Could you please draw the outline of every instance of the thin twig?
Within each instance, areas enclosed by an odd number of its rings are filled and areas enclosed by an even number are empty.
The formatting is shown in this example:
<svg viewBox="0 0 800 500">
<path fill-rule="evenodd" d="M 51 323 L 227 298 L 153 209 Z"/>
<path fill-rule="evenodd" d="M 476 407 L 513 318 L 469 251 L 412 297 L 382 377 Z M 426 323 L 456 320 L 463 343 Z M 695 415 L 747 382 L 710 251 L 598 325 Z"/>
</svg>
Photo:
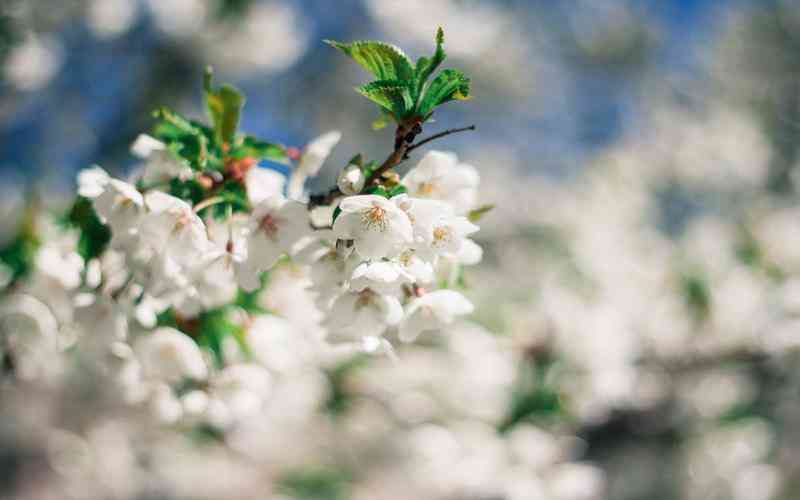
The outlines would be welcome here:
<svg viewBox="0 0 800 500">
<path fill-rule="evenodd" d="M 400 164 L 403 160 L 408 151 L 409 145 L 405 143 L 403 143 L 377 168 L 372 172 L 367 180 L 366 179 L 364 190 L 368 189 L 387 171 Z"/>
<path fill-rule="evenodd" d="M 334 227 L 331 224 L 320 226 L 315 225 L 312 221 L 309 221 L 309 225 L 312 231 L 330 230 Z"/>
<path fill-rule="evenodd" d="M 342 194 L 338 187 L 335 187 L 323 193 L 317 194 L 311 194 L 309 197 L 308 208 L 310 210 L 319 206 L 331 205 Z"/>
<path fill-rule="evenodd" d="M 213 196 L 215 197 L 208 198 L 202 201 L 193 207 L 194 213 L 198 213 L 202 210 L 216 204 L 226 201 L 224 197 L 218 196 Z"/>
<path fill-rule="evenodd" d="M 366 191 L 380 181 L 383 174 L 388 171 L 397 166 L 408 158 L 408 154 L 415 149 L 431 141 L 456 133 L 467 131 L 472 131 L 476 129 L 476 125 L 471 125 L 466 127 L 451 129 L 438 133 L 421 140 L 415 144 L 408 144 L 413 141 L 414 133 L 407 137 L 408 128 L 404 126 L 399 126 L 396 135 L 395 149 L 383 163 L 372 172 L 366 181 L 362 193 Z M 316 206 L 329 205 L 342 195 L 337 186 L 322 194 L 311 195 L 308 206 L 310 210 Z"/>
<path fill-rule="evenodd" d="M 407 147 L 406 153 L 409 153 L 414 150 L 427 143 L 452 134 L 461 132 L 466 131 L 472 131 L 476 130 L 476 125 L 471 125 L 469 126 L 460 128 L 448 129 L 423 139 L 416 143 L 411 145 Z"/>
</svg>

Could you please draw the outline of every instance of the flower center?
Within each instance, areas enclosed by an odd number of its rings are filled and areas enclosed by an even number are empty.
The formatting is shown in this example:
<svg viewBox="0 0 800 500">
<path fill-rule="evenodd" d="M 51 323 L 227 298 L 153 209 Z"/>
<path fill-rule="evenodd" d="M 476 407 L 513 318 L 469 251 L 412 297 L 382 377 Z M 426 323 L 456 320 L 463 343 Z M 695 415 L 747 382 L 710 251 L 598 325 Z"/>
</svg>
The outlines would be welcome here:
<svg viewBox="0 0 800 500">
<path fill-rule="evenodd" d="M 452 240 L 452 235 L 450 230 L 446 227 L 438 227 L 433 230 L 434 241 L 434 245 L 442 245 Z"/>
<path fill-rule="evenodd" d="M 191 213 L 184 210 L 180 210 L 172 214 L 176 217 L 174 228 L 173 226 L 173 234 L 180 232 L 183 229 L 190 224 L 191 220 Z"/>
<path fill-rule="evenodd" d="M 278 219 L 271 214 L 267 214 L 262 218 L 260 222 L 259 227 L 269 238 L 275 238 L 278 232 L 279 228 L 279 223 Z"/>
<path fill-rule="evenodd" d="M 372 305 L 374 299 L 375 293 L 371 291 L 371 290 L 367 288 L 360 293 L 358 298 L 355 304 L 355 309 L 358 310 Z"/>
<path fill-rule="evenodd" d="M 387 217 L 386 210 L 379 206 L 376 205 L 364 211 L 363 210 L 361 218 L 362 224 L 368 228 L 377 227 L 381 231 L 385 231 L 387 224 Z"/>
<path fill-rule="evenodd" d="M 399 260 L 401 264 L 405 266 L 409 266 L 411 262 L 411 260 L 413 256 L 413 251 L 405 251 L 399 256 Z"/>
<path fill-rule="evenodd" d="M 419 194 L 422 196 L 431 196 L 439 192 L 439 187 L 437 183 L 433 182 L 423 182 L 419 187 Z"/>
<path fill-rule="evenodd" d="M 123 209 L 127 209 L 132 207 L 135 205 L 134 201 L 130 197 L 120 194 L 115 197 L 115 204 Z"/>
</svg>

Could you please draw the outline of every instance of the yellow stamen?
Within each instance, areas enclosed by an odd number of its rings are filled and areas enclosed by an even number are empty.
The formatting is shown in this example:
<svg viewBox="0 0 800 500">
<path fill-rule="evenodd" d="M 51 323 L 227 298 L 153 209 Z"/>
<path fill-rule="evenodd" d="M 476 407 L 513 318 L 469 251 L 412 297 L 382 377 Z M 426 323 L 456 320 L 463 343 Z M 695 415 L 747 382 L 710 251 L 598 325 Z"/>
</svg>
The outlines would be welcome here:
<svg viewBox="0 0 800 500">
<path fill-rule="evenodd" d="M 386 210 L 379 206 L 375 205 L 373 207 L 363 211 L 361 217 L 362 224 L 368 228 L 377 227 L 381 231 L 385 231 L 387 224 Z"/>
</svg>

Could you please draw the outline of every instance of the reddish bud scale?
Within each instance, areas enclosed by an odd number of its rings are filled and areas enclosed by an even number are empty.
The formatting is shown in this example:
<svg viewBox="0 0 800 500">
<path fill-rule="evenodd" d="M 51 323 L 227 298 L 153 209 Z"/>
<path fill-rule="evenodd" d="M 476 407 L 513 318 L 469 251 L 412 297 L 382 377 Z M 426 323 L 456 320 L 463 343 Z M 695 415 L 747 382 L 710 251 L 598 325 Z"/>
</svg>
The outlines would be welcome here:
<svg viewBox="0 0 800 500">
<path fill-rule="evenodd" d="M 227 178 L 232 179 L 238 182 L 243 182 L 248 171 L 257 164 L 257 160 L 251 157 L 247 157 L 239 160 L 229 159 L 225 165 L 225 174 Z"/>
<path fill-rule="evenodd" d="M 211 189 L 214 185 L 214 180 L 210 177 L 208 175 L 202 174 L 197 177 L 197 179 L 198 183 L 206 190 L 207 190 Z"/>
<path fill-rule="evenodd" d="M 300 149 L 296 147 L 287 147 L 286 152 L 287 156 L 293 161 L 298 161 L 301 159 L 302 153 Z"/>
</svg>

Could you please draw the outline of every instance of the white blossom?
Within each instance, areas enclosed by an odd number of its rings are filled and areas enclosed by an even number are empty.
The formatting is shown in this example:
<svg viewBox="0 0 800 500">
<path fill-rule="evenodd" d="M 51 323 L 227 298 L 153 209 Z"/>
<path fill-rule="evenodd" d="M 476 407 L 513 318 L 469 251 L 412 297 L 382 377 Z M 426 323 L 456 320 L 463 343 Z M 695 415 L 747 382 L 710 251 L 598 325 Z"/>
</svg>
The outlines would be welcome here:
<svg viewBox="0 0 800 500">
<path fill-rule="evenodd" d="M 116 179 L 109 179 L 103 186 L 103 190 L 94 197 L 93 204 L 95 210 L 101 221 L 106 223 L 110 226 L 113 238 L 124 248 L 138 233 L 140 220 L 144 213 L 144 197 L 134 186 Z M 91 192 L 98 192 L 93 187 Z"/>
<path fill-rule="evenodd" d="M 136 351 L 144 370 L 146 376 L 170 382 L 177 382 L 185 378 L 204 380 L 207 376 L 207 369 L 205 361 L 196 342 L 189 336 L 177 330 L 167 327 L 161 327 L 143 335 L 136 345 Z"/>
<path fill-rule="evenodd" d="M 433 282 L 435 278 L 435 271 L 432 263 L 426 260 L 422 259 L 414 249 L 407 249 L 398 257 L 397 261 L 402 265 L 405 270 L 413 279 L 417 284 L 427 284 Z"/>
<path fill-rule="evenodd" d="M 316 138 L 306 145 L 302 153 L 299 163 L 292 173 L 288 188 L 288 196 L 293 199 L 298 199 L 302 198 L 304 184 L 307 178 L 316 176 L 333 149 L 337 145 L 341 138 L 341 132 L 337 131 L 330 131 Z"/>
<path fill-rule="evenodd" d="M 246 218 L 238 217 L 233 217 L 225 221 L 211 221 L 207 226 L 212 249 L 209 254 L 209 258 L 214 266 L 219 266 L 233 277 L 227 280 L 235 282 L 246 291 L 253 291 L 260 286 L 258 270 L 248 258 L 248 237 L 250 229 Z"/>
<path fill-rule="evenodd" d="M 266 199 L 254 207 L 249 221 L 248 252 L 248 262 L 252 269 L 263 270 L 270 269 L 277 261 L 281 255 L 291 252 L 294 245 L 310 231 L 307 209 L 303 204 L 278 196 L 274 196 Z"/>
<path fill-rule="evenodd" d="M 344 293 L 333 302 L 326 324 L 329 330 L 329 334 L 333 339 L 342 340 L 353 340 L 365 337 L 380 337 L 389 326 L 397 325 L 402 318 L 403 313 L 401 304 L 397 298 L 391 296 L 378 294 L 371 290 L 367 289 L 360 292 Z"/>
<path fill-rule="evenodd" d="M 412 342 L 423 332 L 437 329 L 450 324 L 459 316 L 470 314 L 473 310 L 473 305 L 460 293 L 446 289 L 433 291 L 415 299 L 406 307 L 402 322 L 398 327 L 400 340 L 407 342 Z"/>
<path fill-rule="evenodd" d="M 251 204 L 256 205 L 261 203 L 269 198 L 282 195 L 286 182 L 286 178 L 280 173 L 272 169 L 262 168 L 256 166 L 248 170 L 245 176 L 244 181 L 248 197 Z"/>
<path fill-rule="evenodd" d="M 153 387 L 149 402 L 149 409 L 154 418 L 164 424 L 174 424 L 180 419 L 183 413 L 182 407 L 180 402 L 175 395 L 169 385 L 161 383 Z"/>
<path fill-rule="evenodd" d="M 253 415 L 258 412 L 269 394 L 272 384 L 272 378 L 267 370 L 258 365 L 245 363 L 230 366 L 221 371 L 210 380 L 209 396 L 212 401 L 217 401 L 223 404 L 226 410 L 224 421 L 218 418 L 216 424 L 226 426 Z"/>
<path fill-rule="evenodd" d="M 356 251 L 363 257 L 369 259 L 378 259 L 398 254 L 403 246 L 412 243 L 413 231 L 411 223 L 406 213 L 390 200 L 376 195 L 359 195 L 345 198 L 339 206 L 341 212 L 334 223 L 333 230 L 337 238 L 344 239 L 353 239 Z"/>
<path fill-rule="evenodd" d="M 421 159 L 419 163 L 404 176 L 403 183 L 407 188 L 409 196 L 413 197 L 434 199 L 444 201 L 452 205 L 457 214 L 464 214 L 475 207 L 477 199 L 477 188 L 480 180 L 476 169 L 468 164 L 459 163 L 456 155 L 439 151 L 430 151 Z"/>
<path fill-rule="evenodd" d="M 181 199 L 159 191 L 149 191 L 144 198 L 148 211 L 141 225 L 142 242 L 157 252 L 164 252 L 181 263 L 190 262 L 209 250 L 209 243 L 205 225 L 189 204 Z"/>
<path fill-rule="evenodd" d="M 398 294 L 402 285 L 412 283 L 414 278 L 400 263 L 391 261 L 377 261 L 373 262 L 364 262 L 355 268 L 350 279 L 350 290 L 356 292 L 360 292 L 368 288 L 378 293 L 385 294 Z"/>
<path fill-rule="evenodd" d="M 75 240 L 78 238 L 65 235 L 56 240 L 50 241 L 38 250 L 36 257 L 36 266 L 39 271 L 56 282 L 65 289 L 71 290 L 76 288 L 81 284 L 84 267 L 84 260 L 75 250 Z"/>
<path fill-rule="evenodd" d="M 166 145 L 161 141 L 147 134 L 139 134 L 130 147 L 131 153 L 135 156 L 142 159 L 148 159 L 155 151 L 162 151 L 166 149 Z"/>
<path fill-rule="evenodd" d="M 88 198 L 95 198 L 102 194 L 111 178 L 105 170 L 98 166 L 93 167 L 81 170 L 78 174 L 77 178 L 79 195 Z"/>
<path fill-rule="evenodd" d="M 412 222 L 414 234 L 414 246 L 421 255 L 431 258 L 436 255 L 447 254 L 454 255 L 459 253 L 467 236 L 479 230 L 478 226 L 470 222 L 466 217 L 454 216 L 452 206 L 444 202 L 434 200 L 411 198 L 405 195 L 401 195 L 392 199 L 400 208 L 405 211 Z"/>
</svg>

